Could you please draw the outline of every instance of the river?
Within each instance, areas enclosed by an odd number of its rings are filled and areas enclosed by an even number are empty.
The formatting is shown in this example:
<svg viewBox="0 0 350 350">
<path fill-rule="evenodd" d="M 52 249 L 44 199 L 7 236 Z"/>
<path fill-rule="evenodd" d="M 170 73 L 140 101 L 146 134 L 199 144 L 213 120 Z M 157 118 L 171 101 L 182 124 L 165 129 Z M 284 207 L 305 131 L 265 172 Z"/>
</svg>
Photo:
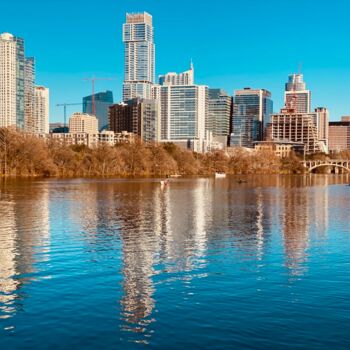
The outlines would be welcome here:
<svg viewBox="0 0 350 350">
<path fill-rule="evenodd" d="M 174 179 L 165 188 L 155 179 L 118 180 L 112 179 L 86 179 L 10 180 L 0 183 L 0 349 L 195 349 L 350 349 L 350 191 L 348 175 L 308 175 L 304 176 L 249 176 L 246 183 L 238 183 L 239 176 L 232 176 L 225 179 L 191 178 Z"/>
</svg>

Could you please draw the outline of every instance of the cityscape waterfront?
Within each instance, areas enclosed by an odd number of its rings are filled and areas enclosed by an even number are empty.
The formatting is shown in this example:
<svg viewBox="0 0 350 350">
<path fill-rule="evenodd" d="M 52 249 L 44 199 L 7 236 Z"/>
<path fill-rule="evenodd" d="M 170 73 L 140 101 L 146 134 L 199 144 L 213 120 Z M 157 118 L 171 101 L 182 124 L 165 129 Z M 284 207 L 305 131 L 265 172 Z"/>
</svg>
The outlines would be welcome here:
<svg viewBox="0 0 350 350">
<path fill-rule="evenodd" d="M 251 72 L 261 63 L 266 73 L 277 62 L 268 48 L 278 45 L 278 64 L 287 65 L 287 57 L 307 56 L 305 41 L 319 57 L 326 60 L 330 51 L 335 57 L 346 49 L 316 45 L 318 36 L 326 41 L 331 32 L 334 43 L 348 22 L 338 19 L 325 33 L 321 18 L 331 20 L 335 9 L 312 0 L 306 6 L 302 0 L 237 2 L 225 0 L 211 7 L 197 0 L 184 4 L 182 0 L 170 5 L 154 5 L 158 1 L 134 0 L 133 4 L 108 0 L 93 8 L 70 1 L 31 2 L 32 18 L 25 0 L 15 0 L 16 6 L 6 0 L 0 15 L 0 237 L 0 346 L 4 350 L 88 349 L 307 349 L 312 350 L 349 349 L 350 305 L 349 291 L 350 231 L 350 120 L 345 99 L 342 113 L 335 117 L 331 98 L 342 93 L 327 85 L 328 76 L 314 85 L 315 75 L 295 61 L 296 71 L 282 70 L 278 93 L 272 80 L 241 79 L 240 84 L 228 89 L 221 76 L 213 82 L 201 63 L 218 55 L 217 68 L 228 69 L 224 56 L 231 54 L 230 66 L 247 59 Z M 111 23 L 111 7 L 119 9 L 112 21 L 120 28 L 119 49 L 115 51 L 105 23 Z M 65 59 L 60 50 L 68 52 L 69 58 L 54 77 L 64 84 L 60 88 L 43 71 Z M 103 68 L 111 56 L 123 71 L 123 76 Z M 72 93 L 70 74 L 90 88 Z M 190 38 L 191 47 L 173 42 L 180 33 Z M 271 20 L 275 31 L 283 30 L 283 41 L 271 40 Z M 205 51 L 197 52 L 198 32 L 205 43 Z M 39 57 L 33 57 L 39 48 L 30 44 L 40 32 Z M 177 60 L 159 60 L 164 54 L 163 46 L 167 46 L 169 57 L 176 56 Z M 40 31 L 33 12 L 40 6 Z M 42 55 L 57 40 L 54 54 Z M 49 20 L 55 23 L 54 32 L 45 30 Z M 103 56 L 93 68 L 86 67 Z M 10 22 L 2 18 L 15 13 Z M 287 41 L 289 46 L 287 54 L 283 49 Z M 93 21 L 86 14 L 94 11 Z M 85 67 L 76 72 L 77 64 Z M 227 35 L 228 26 L 235 27 Z M 74 52 L 71 45 L 81 48 Z M 64 7 L 64 21 L 60 16 Z"/>
</svg>

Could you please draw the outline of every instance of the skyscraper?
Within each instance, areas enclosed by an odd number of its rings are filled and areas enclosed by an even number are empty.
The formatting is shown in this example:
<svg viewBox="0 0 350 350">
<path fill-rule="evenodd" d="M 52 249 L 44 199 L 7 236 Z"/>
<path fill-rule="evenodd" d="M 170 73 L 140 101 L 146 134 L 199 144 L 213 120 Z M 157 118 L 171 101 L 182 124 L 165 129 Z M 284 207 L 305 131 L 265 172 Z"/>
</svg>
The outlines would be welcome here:
<svg viewBox="0 0 350 350">
<path fill-rule="evenodd" d="M 104 92 L 97 93 L 94 95 L 95 107 L 95 112 L 97 119 L 98 117 L 100 131 L 104 130 L 108 128 L 108 122 L 109 124 L 108 117 L 109 108 L 113 103 L 113 91 L 106 91 Z M 83 113 L 93 114 L 92 107 L 92 95 L 83 98 Z"/>
<path fill-rule="evenodd" d="M 24 111 L 24 131 L 31 133 L 35 133 L 34 107 L 35 105 L 35 62 L 33 57 L 25 58 L 25 64 L 24 87 L 25 85 L 24 93 L 25 91 L 24 100 L 25 104 Z"/>
<path fill-rule="evenodd" d="M 265 128 L 270 120 L 270 116 L 273 111 L 273 103 L 271 99 L 271 93 L 264 89 L 258 89 L 245 88 L 245 89 L 236 91 L 233 100 L 232 132 L 230 139 L 230 146 L 253 147 L 253 143 L 256 141 L 261 141 L 263 138 Z"/>
<path fill-rule="evenodd" d="M 161 108 L 161 139 L 164 141 L 178 141 L 187 143 L 193 140 L 204 140 L 206 136 L 205 124 L 208 112 L 208 87 L 200 85 L 164 85 L 162 86 L 155 86 L 153 90 L 154 97 L 159 99 Z"/>
<path fill-rule="evenodd" d="M 25 68 L 24 45 L 23 39 L 14 36 L 8 33 L 0 34 L 0 127 L 16 126 L 21 129 L 24 129 L 25 102 L 24 104 L 25 88 Z"/>
<path fill-rule="evenodd" d="M 293 74 L 289 76 L 288 81 L 285 86 L 285 106 L 288 108 L 293 108 L 296 113 L 310 113 L 311 109 L 311 92 L 308 90 L 306 90 L 306 85 L 303 79 L 303 74 Z"/>
<path fill-rule="evenodd" d="M 206 123 L 206 129 L 212 132 L 214 137 L 228 137 L 230 130 L 231 107 L 232 103 L 232 99 L 224 90 L 220 89 L 209 89 L 208 117 Z"/>
<path fill-rule="evenodd" d="M 49 133 L 49 89 L 42 86 L 35 86 L 34 102 L 33 123 L 33 131 L 31 132 L 42 134 L 40 133 L 45 133 L 45 134 Z"/>
<path fill-rule="evenodd" d="M 155 68 L 155 49 L 153 31 L 152 16 L 145 12 L 141 13 L 127 14 L 126 17 L 126 22 L 123 26 L 123 40 L 125 47 L 125 64 L 124 73 L 123 96 L 123 101 L 127 101 L 134 98 L 151 98 L 151 87 L 154 82 Z"/>
</svg>

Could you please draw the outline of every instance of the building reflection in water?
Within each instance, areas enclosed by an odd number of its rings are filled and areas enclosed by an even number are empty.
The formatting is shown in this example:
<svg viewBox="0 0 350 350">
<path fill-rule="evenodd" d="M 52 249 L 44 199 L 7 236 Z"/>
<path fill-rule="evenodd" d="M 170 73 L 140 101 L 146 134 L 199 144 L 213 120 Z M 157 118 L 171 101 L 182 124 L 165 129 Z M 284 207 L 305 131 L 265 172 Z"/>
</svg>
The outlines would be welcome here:
<svg viewBox="0 0 350 350">
<path fill-rule="evenodd" d="M 132 191 L 128 194 L 123 194 L 123 201 L 116 211 L 120 225 L 120 233 L 122 242 L 123 260 L 123 284 L 124 294 L 121 301 L 124 323 L 123 330 L 131 331 L 139 334 L 138 342 L 147 342 L 152 333 L 151 324 L 155 321 L 156 307 L 154 298 L 155 288 L 155 276 L 164 273 L 168 276 L 176 276 L 187 285 L 197 274 L 193 271 L 203 268 L 205 264 L 207 234 L 206 228 L 211 219 L 211 207 L 212 201 L 208 198 L 211 192 L 208 188 L 209 180 L 202 179 L 197 181 L 188 188 L 189 183 L 173 185 L 163 189 L 157 184 L 152 184 L 153 190 L 146 192 L 144 186 L 138 191 Z M 180 278 L 175 272 L 182 272 Z"/>
<path fill-rule="evenodd" d="M 35 265 L 41 262 L 47 261 L 48 257 L 50 241 L 49 232 L 49 222 L 48 189 L 41 187 L 39 192 L 29 185 L 26 185 L 27 194 L 21 196 L 20 200 L 14 200 L 18 193 L 12 194 L 16 191 L 13 186 L 2 183 L 0 187 L 0 211 L 2 216 L 0 226 L 0 241 L 1 245 L 0 254 L 0 318 L 5 319 L 9 319 L 15 316 L 18 310 L 22 308 L 22 300 L 25 296 L 21 292 L 21 288 L 25 282 L 31 282 L 37 279 L 36 274 L 37 270 Z M 7 324 L 6 329 L 12 329 L 11 325 Z"/>
<path fill-rule="evenodd" d="M 328 195 L 329 177 L 325 176 L 312 177 L 308 176 L 302 177 L 281 177 L 280 179 L 283 192 L 281 196 L 283 199 L 283 210 L 282 227 L 285 253 L 286 265 L 292 275 L 296 276 L 300 276 L 305 273 L 307 268 L 308 252 L 310 245 L 311 234 L 316 234 L 320 238 L 324 238 L 328 229 Z M 313 186 L 307 188 L 305 186 Z"/>
</svg>

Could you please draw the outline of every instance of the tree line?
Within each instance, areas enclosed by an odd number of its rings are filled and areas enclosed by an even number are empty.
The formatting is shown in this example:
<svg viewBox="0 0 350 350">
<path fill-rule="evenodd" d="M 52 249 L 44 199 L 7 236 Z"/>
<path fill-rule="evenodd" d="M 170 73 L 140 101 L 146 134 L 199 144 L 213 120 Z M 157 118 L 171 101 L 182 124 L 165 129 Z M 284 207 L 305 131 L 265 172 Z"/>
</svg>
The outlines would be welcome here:
<svg viewBox="0 0 350 350">
<path fill-rule="evenodd" d="M 83 145 L 68 145 L 56 140 L 45 140 L 31 135 L 20 133 L 10 129 L 0 129 L 0 175 L 24 177 L 71 177 L 114 176 L 122 177 L 135 176 L 164 176 L 173 174 L 188 175 L 211 175 L 217 172 L 224 172 L 228 174 L 264 174 L 299 173 L 303 172 L 299 157 L 294 154 L 287 158 L 281 159 L 276 156 L 274 152 L 265 150 L 251 152 L 241 148 L 237 148 L 229 154 L 224 151 L 218 151 L 200 154 L 181 148 L 172 143 L 147 143 L 137 140 L 133 143 L 123 143 L 112 147 L 106 144 L 93 148 L 89 148 Z"/>
</svg>

